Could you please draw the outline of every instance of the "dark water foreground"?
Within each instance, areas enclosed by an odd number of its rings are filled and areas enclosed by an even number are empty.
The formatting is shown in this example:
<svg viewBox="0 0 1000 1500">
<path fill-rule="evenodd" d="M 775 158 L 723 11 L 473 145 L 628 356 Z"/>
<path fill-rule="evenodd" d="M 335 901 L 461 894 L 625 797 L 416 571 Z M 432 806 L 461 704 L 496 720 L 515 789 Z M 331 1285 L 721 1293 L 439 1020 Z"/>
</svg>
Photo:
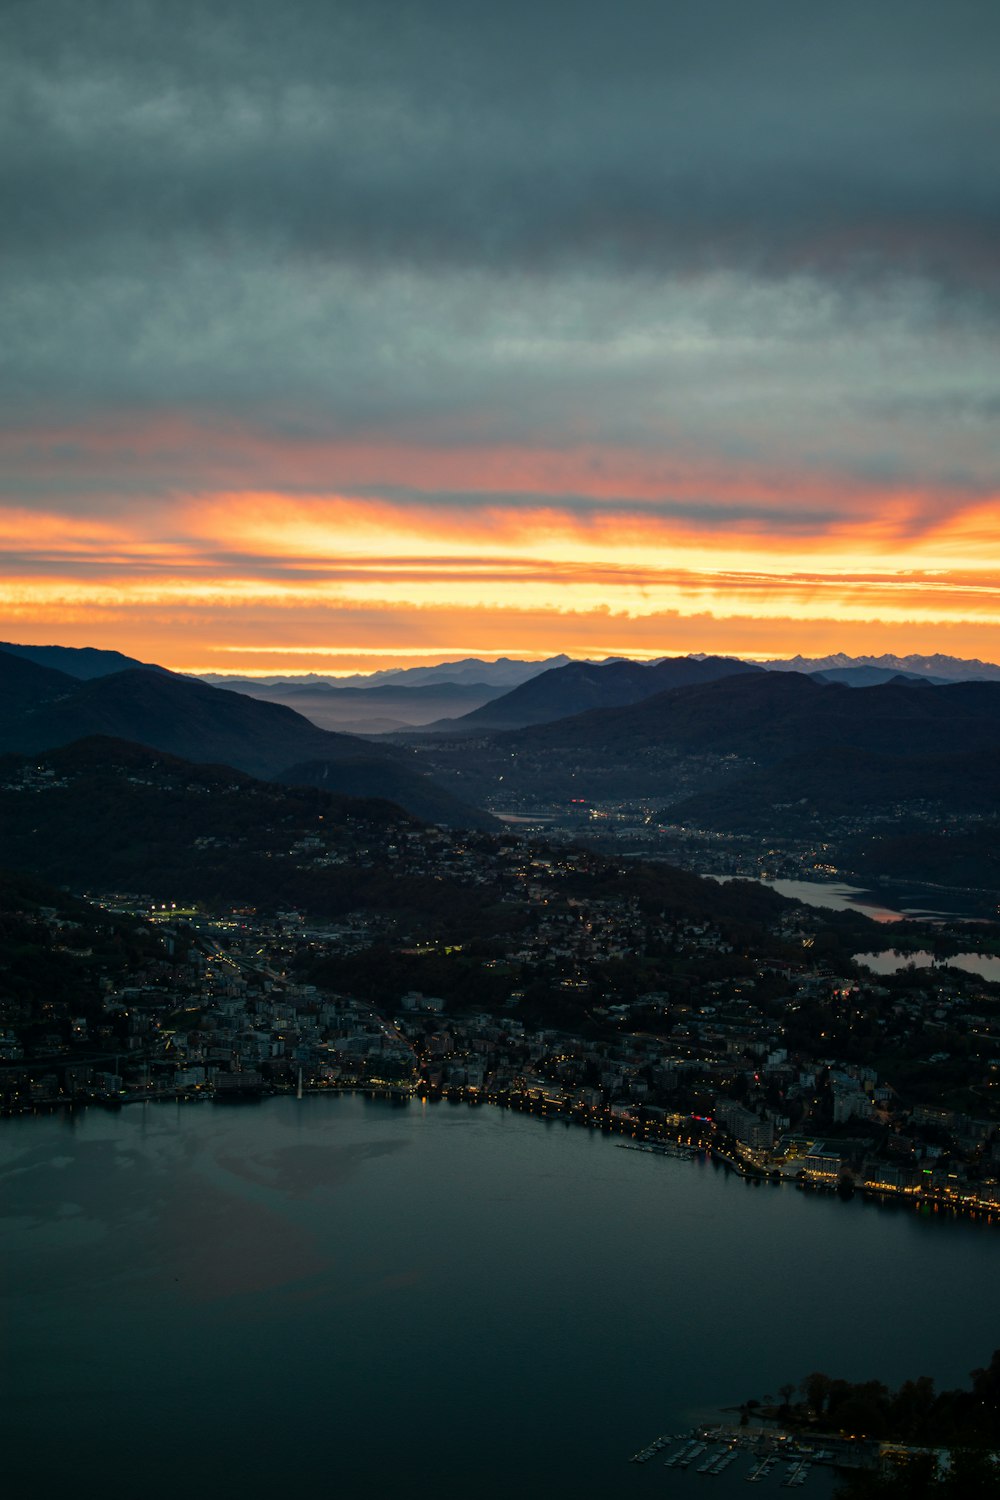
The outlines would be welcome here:
<svg viewBox="0 0 1000 1500">
<path fill-rule="evenodd" d="M 234 1107 L 168 1104 L 5 1121 L 0 1129 L 1 1461 L 10 1494 L 260 1497 L 281 1494 L 450 1496 L 778 1496 L 780 1474 L 748 1491 L 742 1461 L 718 1478 L 625 1462 L 644 1443 L 818 1369 L 852 1378 L 899 1380 L 925 1372 L 944 1385 L 958 1384 L 1000 1344 L 1000 1232 L 997 1228 L 748 1184 L 717 1167 L 624 1151 L 602 1135 L 499 1110 L 336 1096 Z M 830 1477 L 815 1473 L 797 1494 L 827 1496 Z"/>
</svg>

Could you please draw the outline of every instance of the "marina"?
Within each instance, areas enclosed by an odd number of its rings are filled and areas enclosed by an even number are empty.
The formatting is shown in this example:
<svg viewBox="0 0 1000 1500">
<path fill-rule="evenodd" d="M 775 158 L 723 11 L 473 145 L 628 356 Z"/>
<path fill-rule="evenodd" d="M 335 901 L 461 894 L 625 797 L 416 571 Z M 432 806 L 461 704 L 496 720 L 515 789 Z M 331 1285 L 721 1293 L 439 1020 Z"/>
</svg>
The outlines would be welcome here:
<svg viewBox="0 0 1000 1500">
<path fill-rule="evenodd" d="M 811 1468 L 810 1460 L 804 1458 L 790 1466 L 787 1478 L 783 1481 L 784 1487 L 798 1487 L 804 1484 Z"/>
<path fill-rule="evenodd" d="M 758 1429 L 748 1432 L 740 1428 L 713 1427 L 694 1429 L 687 1433 L 659 1437 L 645 1448 L 632 1455 L 631 1462 L 646 1463 L 672 1442 L 681 1445 L 664 1460 L 664 1468 L 684 1471 L 694 1466 L 694 1472 L 707 1477 L 721 1475 L 742 1457 L 751 1461 L 744 1477 L 748 1483 L 761 1483 L 771 1478 L 782 1463 L 787 1466 L 780 1483 L 783 1488 L 800 1488 L 806 1484 L 814 1465 L 832 1465 L 836 1459 L 834 1450 L 800 1442 L 787 1433 L 770 1429 Z M 857 1456 L 851 1461 L 845 1453 L 841 1460 L 848 1466 L 857 1467 Z"/>
<path fill-rule="evenodd" d="M 668 1435 L 664 1435 L 654 1440 L 647 1448 L 643 1449 L 632 1455 L 630 1462 L 643 1463 L 647 1462 L 652 1458 L 664 1447 L 676 1439 Z"/>
<path fill-rule="evenodd" d="M 72 1492 L 81 1471 L 102 1473 L 112 1461 L 142 1475 L 144 1500 L 175 1500 L 197 1471 L 199 1491 L 265 1500 L 287 1487 L 290 1437 L 304 1485 L 329 1488 L 331 1444 L 336 1445 L 339 1494 L 377 1493 L 386 1472 L 403 1472 L 447 1413 L 447 1438 L 407 1484 L 413 1500 L 474 1483 L 480 1500 L 508 1500 L 513 1487 L 592 1500 L 625 1492 L 692 1500 L 778 1495 L 813 1434 L 780 1438 L 761 1416 L 741 1427 L 736 1405 L 817 1368 L 896 1385 L 923 1368 L 942 1386 L 957 1385 L 987 1356 L 982 1333 L 1000 1318 L 993 1237 L 984 1226 L 921 1219 L 792 1194 L 752 1192 L 701 1153 L 691 1162 L 639 1160 L 598 1131 L 570 1130 L 509 1110 L 460 1110 L 340 1093 L 306 1099 L 278 1096 L 244 1110 L 157 1103 L 8 1120 L 0 1136 L 0 1249 L 7 1269 L 1 1294 L 7 1380 L 0 1415 L 8 1490 L 37 1494 L 37 1453 L 45 1452 L 49 1494 Z M 852 1277 L 853 1317 L 842 1320 L 815 1291 L 838 1274 Z M 813 1454 L 800 1494 L 827 1500 L 835 1484 L 832 1464 Z M 65 1370 L 87 1369 L 95 1397 L 84 1403 Z M 751 1489 L 746 1478 L 772 1450 L 779 1464 Z M 115 1402 L 115 1431 L 94 1416 L 110 1398 Z M 894 1277 L 873 1282 L 864 1267 L 892 1263 Z M 185 1432 L 183 1445 L 162 1442 L 164 1426 Z M 839 1468 L 853 1456 L 823 1437 Z M 926 1299 L 927 1284 L 947 1285 L 948 1297 Z M 880 1345 L 859 1351 L 859 1325 Z M 220 1443 L 220 1432 L 245 1432 L 246 1442 Z M 554 1429 L 580 1433 L 571 1445 L 555 1440 Z M 795 1276 L 807 1262 L 816 1280 Z"/>
</svg>

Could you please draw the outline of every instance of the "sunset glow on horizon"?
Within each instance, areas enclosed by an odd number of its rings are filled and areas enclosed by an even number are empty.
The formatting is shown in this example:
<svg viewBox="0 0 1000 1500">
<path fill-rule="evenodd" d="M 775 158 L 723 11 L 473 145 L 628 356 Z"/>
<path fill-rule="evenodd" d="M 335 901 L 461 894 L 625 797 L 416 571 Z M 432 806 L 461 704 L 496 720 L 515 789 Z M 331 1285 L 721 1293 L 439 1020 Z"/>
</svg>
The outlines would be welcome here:
<svg viewBox="0 0 1000 1500">
<path fill-rule="evenodd" d="M 943 47 L 936 5 L 888 1 L 875 28 L 867 6 L 815 17 L 790 4 L 760 18 L 727 1 L 712 24 L 701 8 L 628 1 L 628 16 L 590 4 L 476 17 L 444 0 L 416 8 L 294 5 L 280 19 L 231 17 L 219 30 L 183 2 L 148 28 L 125 5 L 87 16 L 61 0 L 42 0 L 23 23 L 4 68 L 9 172 L 20 212 L 10 217 L 0 455 L 3 635 L 22 644 L 100 645 L 186 672 L 342 674 L 475 656 L 927 654 L 1000 659 L 1000 270 L 989 181 L 997 104 L 990 64 L 997 17 L 974 3 L 950 8 Z"/>
</svg>

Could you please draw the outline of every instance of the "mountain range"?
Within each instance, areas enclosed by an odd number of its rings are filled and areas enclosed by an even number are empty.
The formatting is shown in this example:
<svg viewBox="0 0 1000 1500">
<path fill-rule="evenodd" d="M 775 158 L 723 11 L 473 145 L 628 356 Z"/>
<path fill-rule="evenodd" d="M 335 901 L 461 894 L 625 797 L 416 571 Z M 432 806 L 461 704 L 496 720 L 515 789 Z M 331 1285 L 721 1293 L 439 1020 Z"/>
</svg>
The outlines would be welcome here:
<svg viewBox="0 0 1000 1500">
<path fill-rule="evenodd" d="M 826 657 L 816 658 L 794 657 L 786 659 L 773 659 L 759 663 L 767 670 L 829 673 L 866 668 L 893 675 L 900 673 L 948 681 L 969 680 L 1000 681 L 1000 666 L 975 659 L 962 659 L 940 654 L 925 655 L 911 654 L 902 657 L 891 654 L 851 657 L 840 652 Z"/>
<path fill-rule="evenodd" d="M 620 708 L 669 688 L 751 671 L 794 672 L 857 688 L 907 680 L 936 685 L 960 681 L 999 681 L 1000 666 L 941 655 L 892 655 L 852 657 L 839 653 L 827 657 L 775 659 L 757 663 L 700 654 L 642 662 L 621 658 L 573 661 L 564 654 L 539 661 L 463 659 L 427 667 L 400 668 L 336 679 L 313 673 L 249 678 L 211 673 L 195 680 L 265 702 L 289 706 L 320 728 L 343 734 L 373 736 L 405 733 L 409 728 L 428 732 L 478 735 L 486 731 L 550 722 L 595 708 Z M 86 681 L 133 668 L 166 674 L 165 669 L 107 650 L 0 643 L 0 650 Z"/>
<path fill-rule="evenodd" d="M 521 728 L 551 722 L 592 709 L 610 709 L 628 705 L 671 689 L 743 674 L 760 674 L 760 667 L 732 658 L 706 657 L 679 657 L 648 663 L 614 659 L 604 662 L 569 662 L 532 678 L 499 697 L 457 719 L 428 725 L 431 732 L 460 732 L 476 734 L 486 730 Z"/>
<path fill-rule="evenodd" d="M 462 825 L 490 826 L 489 816 L 454 801 L 446 788 L 434 787 L 406 750 L 324 730 L 285 705 L 265 702 L 158 669 L 134 668 L 82 679 L 0 649 L 0 752 L 38 752 L 97 735 L 146 746 L 195 762 L 228 765 L 257 777 L 289 780 L 290 769 L 305 764 L 326 766 L 328 779 L 345 795 L 386 796 L 421 817 Z"/>
<path fill-rule="evenodd" d="M 414 684 L 387 682 L 370 687 L 344 686 L 321 681 L 269 684 L 250 679 L 228 679 L 217 682 L 219 687 L 265 701 L 282 703 L 299 711 L 320 727 L 345 733 L 368 735 L 384 734 L 430 724 L 441 718 L 464 715 L 509 691 L 500 684 L 453 682 Z"/>
<path fill-rule="evenodd" d="M 280 686 L 303 703 L 329 699 L 349 704 L 381 694 L 400 702 L 434 693 L 454 701 L 485 691 L 496 695 L 448 723 L 425 726 L 389 740 L 366 739 L 320 727 L 292 707 L 154 668 L 130 664 L 122 671 L 118 654 L 42 647 L 0 651 L 0 751 L 36 753 L 99 734 L 196 761 L 228 765 L 257 777 L 325 789 L 338 795 L 388 798 L 423 820 L 460 826 L 493 827 L 486 808 L 607 799 L 642 799 L 664 808 L 669 819 L 721 830 L 791 831 L 867 809 L 931 805 L 965 817 L 994 818 L 1000 786 L 1000 680 L 960 678 L 990 666 L 937 656 L 869 659 L 827 658 L 814 673 L 802 657 L 789 672 L 729 658 L 689 656 L 644 663 L 621 660 L 518 664 L 539 670 L 504 693 L 487 684 L 399 680 L 368 688 L 299 682 Z M 462 672 L 494 663 L 450 663 Z M 890 678 L 859 686 L 867 672 Z M 50 665 L 54 658 L 75 667 L 73 673 Z"/>
<path fill-rule="evenodd" d="M 473 657 L 426 666 L 377 670 L 368 674 L 358 673 L 336 677 L 312 673 L 292 675 L 284 674 L 265 675 L 254 679 L 234 679 L 274 686 L 316 683 L 337 687 L 353 687 L 367 689 L 392 685 L 413 687 L 436 686 L 448 683 L 484 685 L 504 691 L 546 670 L 564 665 L 572 659 L 563 654 L 540 660 L 522 660 L 500 657 L 490 661 Z M 223 686 L 232 683 L 234 678 L 225 674 L 201 674 L 204 681 Z"/>
<path fill-rule="evenodd" d="M 538 801 L 652 800 L 695 821 L 707 808 L 686 803 L 692 797 L 722 798 L 713 827 L 745 818 L 751 802 L 789 803 L 797 797 L 821 798 L 817 806 L 829 808 L 846 794 L 842 769 L 830 778 L 828 803 L 822 802 L 823 776 L 809 767 L 836 751 L 884 759 L 866 762 L 869 787 L 889 790 L 892 762 L 906 763 L 906 776 L 898 779 L 909 800 L 940 796 L 952 772 L 947 758 L 960 754 L 983 756 L 984 763 L 964 793 L 989 812 L 989 758 L 1000 756 L 1000 682 L 956 682 L 939 687 L 900 679 L 872 687 L 852 688 L 799 673 L 751 671 L 672 688 L 619 708 L 600 708 L 550 722 L 466 739 L 426 736 L 415 745 L 437 778 L 470 801 L 493 806 Z"/>
<path fill-rule="evenodd" d="M 227 766 L 200 765 L 138 745 L 98 736 L 35 755 L 0 755 L 0 812 L 4 864 L 58 883 L 148 893 L 158 900 L 248 901 L 270 905 L 308 902 L 329 912 L 359 904 L 365 874 L 353 863 L 341 863 L 338 857 L 392 830 L 419 826 L 395 805 L 259 781 Z"/>
<path fill-rule="evenodd" d="M 87 680 L 134 667 L 162 673 L 167 670 L 154 664 L 145 663 L 116 651 L 90 647 L 68 647 L 56 645 L 39 646 L 0 642 L 0 651 L 20 657 L 35 664 L 61 671 L 73 677 Z"/>
<path fill-rule="evenodd" d="M 539 662 L 485 661 L 473 658 L 456 663 L 375 673 L 366 678 L 334 679 L 318 677 L 250 679 L 215 676 L 203 680 L 259 698 L 292 706 L 324 728 L 365 735 L 421 733 L 471 735 L 550 722 L 594 708 L 618 708 L 673 687 L 749 672 L 792 671 L 857 688 L 897 680 L 920 681 L 932 685 L 968 680 L 1000 680 L 1000 667 L 942 656 L 857 658 L 843 656 L 758 663 L 732 658 L 695 654 L 644 662 L 621 658 L 575 661 L 563 656 Z"/>
<path fill-rule="evenodd" d="M 385 757 L 389 750 L 325 731 L 283 705 L 263 703 L 162 671 L 136 667 L 84 680 L 0 651 L 0 751 L 30 751 L 46 749 L 96 734 L 143 743 L 188 759 L 228 764 L 256 775 L 269 775 L 298 760 L 319 757 L 337 759 L 364 753 Z"/>
<path fill-rule="evenodd" d="M 520 922 L 521 887 L 504 863 L 484 861 L 478 880 L 453 866 L 454 845 L 389 803 L 338 796 L 322 789 L 262 782 L 226 767 L 199 765 L 134 744 L 97 737 L 39 754 L 0 756 L 0 823 L 6 864 L 58 885 L 142 895 L 158 903 L 252 904 L 266 911 L 291 906 L 327 920 L 358 911 L 403 922 L 403 929 L 493 936 L 498 920 Z M 584 900 L 634 899 L 643 909 L 741 925 L 774 919 L 785 903 L 772 890 L 746 883 L 724 885 L 664 866 L 622 865 L 594 854 L 584 870 L 566 871 L 564 881 Z M 375 950 L 374 963 L 406 968 L 405 956 Z M 6 878 L 0 870 L 0 914 Z M 498 849 L 486 836 L 477 847 Z M 17 876 L 14 888 L 25 890 L 24 876 Z"/>
<path fill-rule="evenodd" d="M 887 816 L 918 804 L 934 804 L 953 815 L 992 815 L 1000 803 L 1000 749 L 996 745 L 948 754 L 907 756 L 842 745 L 830 745 L 809 750 L 748 772 L 736 780 L 672 805 L 663 812 L 667 819 L 721 831 L 807 833 L 818 818 L 835 819 L 881 809 Z"/>
<path fill-rule="evenodd" d="M 495 735 L 495 743 L 504 749 L 588 752 L 634 756 L 656 746 L 694 754 L 735 755 L 769 764 L 791 753 L 843 743 L 901 754 L 931 754 L 951 751 L 960 736 L 966 749 L 1000 740 L 1000 683 L 958 683 L 932 688 L 900 681 L 858 690 L 799 674 L 750 671 L 674 687 L 623 706 L 600 708 Z"/>
<path fill-rule="evenodd" d="M 850 745 L 904 755 L 941 754 L 953 751 L 957 741 L 966 750 L 1000 743 L 1000 682 L 958 682 L 936 688 L 900 681 L 854 689 L 798 673 L 729 675 L 704 684 L 674 688 L 626 707 L 588 713 L 525 731 L 521 743 L 591 747 L 605 751 L 624 747 L 636 752 L 649 745 L 666 745 L 689 752 L 740 756 L 767 763 L 795 753 L 837 745 Z"/>
</svg>

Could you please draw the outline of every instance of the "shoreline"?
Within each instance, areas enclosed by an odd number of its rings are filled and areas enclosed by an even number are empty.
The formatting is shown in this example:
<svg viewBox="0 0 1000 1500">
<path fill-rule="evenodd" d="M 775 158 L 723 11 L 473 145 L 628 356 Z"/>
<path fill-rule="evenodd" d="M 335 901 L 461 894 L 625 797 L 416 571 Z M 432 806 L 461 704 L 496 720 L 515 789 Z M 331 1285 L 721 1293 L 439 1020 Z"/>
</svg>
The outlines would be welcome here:
<svg viewBox="0 0 1000 1500">
<path fill-rule="evenodd" d="M 252 1107 L 276 1098 L 304 1098 L 348 1094 L 408 1104 L 414 1098 L 426 1103 L 479 1108 L 485 1105 L 533 1115 L 540 1120 L 585 1128 L 605 1135 L 629 1137 L 616 1144 L 645 1154 L 692 1161 L 701 1156 L 742 1178 L 749 1186 L 791 1187 L 802 1193 L 861 1200 L 873 1206 L 931 1212 L 935 1217 L 968 1219 L 979 1223 L 1000 1225 L 1000 1203 L 971 1196 L 952 1196 L 940 1189 L 911 1190 L 850 1184 L 800 1180 L 747 1162 L 727 1151 L 710 1132 L 651 1124 L 638 1133 L 622 1118 L 612 1117 L 608 1111 L 579 1105 L 566 1109 L 555 1095 L 498 1091 L 492 1094 L 464 1087 L 436 1091 L 416 1085 L 369 1085 L 359 1082 L 308 1087 L 273 1086 L 239 1094 L 222 1094 L 213 1088 L 160 1091 L 115 1097 L 58 1100 L 3 1114 L 0 1119 L 21 1119 L 67 1111 L 73 1113 L 92 1107 L 117 1112 L 128 1105 L 149 1103 L 218 1104 L 229 1108 Z"/>
</svg>

